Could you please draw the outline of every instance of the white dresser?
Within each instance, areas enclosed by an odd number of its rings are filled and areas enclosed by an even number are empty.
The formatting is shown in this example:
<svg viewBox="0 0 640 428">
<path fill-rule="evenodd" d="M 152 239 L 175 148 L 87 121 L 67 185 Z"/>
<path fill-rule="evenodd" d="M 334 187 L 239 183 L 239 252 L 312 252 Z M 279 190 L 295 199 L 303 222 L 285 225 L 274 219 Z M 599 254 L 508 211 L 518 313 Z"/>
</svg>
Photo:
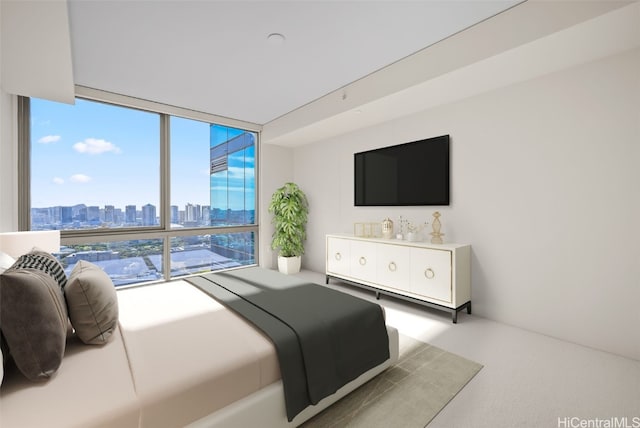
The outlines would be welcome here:
<svg viewBox="0 0 640 428">
<path fill-rule="evenodd" d="M 332 278 L 340 279 L 358 286 L 375 291 L 377 299 L 384 294 L 418 303 L 427 306 L 451 312 L 453 322 L 457 323 L 457 313 L 466 307 L 467 313 L 471 314 L 471 294 L 470 245 L 454 244 L 432 244 L 424 242 L 411 242 L 393 239 L 361 238 L 346 234 L 326 235 L 326 284 Z"/>
</svg>

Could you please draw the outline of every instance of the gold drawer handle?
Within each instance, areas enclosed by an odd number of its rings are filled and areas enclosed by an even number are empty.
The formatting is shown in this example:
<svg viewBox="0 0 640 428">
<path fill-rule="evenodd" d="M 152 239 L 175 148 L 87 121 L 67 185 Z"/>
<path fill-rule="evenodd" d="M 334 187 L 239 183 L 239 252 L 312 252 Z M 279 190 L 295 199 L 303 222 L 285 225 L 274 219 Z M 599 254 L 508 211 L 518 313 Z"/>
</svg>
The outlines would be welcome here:
<svg viewBox="0 0 640 428">
<path fill-rule="evenodd" d="M 359 262 L 359 264 L 363 266 L 366 265 L 367 262 L 365 257 L 360 257 Z"/>
<path fill-rule="evenodd" d="M 334 254 L 336 255 L 334 256 L 337 261 L 340 261 L 342 257 L 341 255 L 342 254 L 338 252 Z"/>
<path fill-rule="evenodd" d="M 435 273 L 431 268 L 427 268 L 424 272 L 425 277 L 428 279 L 432 279 L 435 277 Z"/>
<path fill-rule="evenodd" d="M 388 268 L 391 272 L 395 272 L 397 269 L 397 264 L 396 266 L 395 262 L 390 262 L 388 266 Z"/>
</svg>

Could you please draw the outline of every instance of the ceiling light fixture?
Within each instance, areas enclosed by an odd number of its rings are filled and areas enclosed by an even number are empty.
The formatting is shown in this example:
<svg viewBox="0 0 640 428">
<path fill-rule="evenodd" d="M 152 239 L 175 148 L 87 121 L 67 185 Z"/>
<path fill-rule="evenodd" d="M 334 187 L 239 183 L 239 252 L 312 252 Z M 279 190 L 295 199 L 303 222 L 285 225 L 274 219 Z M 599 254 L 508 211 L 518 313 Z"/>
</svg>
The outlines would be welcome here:
<svg viewBox="0 0 640 428">
<path fill-rule="evenodd" d="M 275 46 L 279 46 L 283 45 L 285 41 L 285 37 L 283 34 L 279 33 L 272 33 L 267 36 L 267 41 L 270 45 Z"/>
</svg>

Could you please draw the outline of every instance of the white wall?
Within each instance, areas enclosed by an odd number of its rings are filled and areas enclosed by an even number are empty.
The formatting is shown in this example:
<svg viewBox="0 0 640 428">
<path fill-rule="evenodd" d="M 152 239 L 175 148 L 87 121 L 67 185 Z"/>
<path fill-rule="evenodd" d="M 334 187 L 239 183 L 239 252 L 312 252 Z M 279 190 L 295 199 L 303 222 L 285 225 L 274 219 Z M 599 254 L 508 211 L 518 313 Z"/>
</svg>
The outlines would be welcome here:
<svg viewBox="0 0 640 428">
<path fill-rule="evenodd" d="M 446 241 L 472 243 L 472 289 L 475 314 L 640 360 L 640 249 L 640 190 L 640 49 L 538 78 L 424 112 L 296 149 L 294 155 L 294 178 L 309 196 L 311 211 L 304 267 L 324 273 L 324 234 L 335 232 L 351 232 L 355 221 L 380 221 L 388 215 L 396 222 L 400 214 L 414 221 L 430 220 L 435 207 L 353 207 L 353 152 L 445 134 L 451 134 L 452 178 L 452 204 L 448 207 L 439 207 Z"/>
<path fill-rule="evenodd" d="M 259 217 L 260 230 L 259 235 L 259 265 L 266 268 L 276 268 L 277 264 L 277 251 L 271 250 L 271 239 L 274 228 L 271 223 L 272 215 L 268 213 L 267 209 L 273 192 L 285 183 L 293 180 L 293 151 L 292 149 L 271 145 L 261 145 L 259 156 L 259 204 L 260 208 Z"/>
<path fill-rule="evenodd" d="M 14 129 L 12 97 L 4 91 L 2 68 L 4 57 L 2 50 L 0 50 L 0 232 L 7 231 L 17 230 L 17 219 L 13 208 L 17 202 L 16 181 L 16 166 L 17 161 L 15 144 L 12 143 L 12 137 Z M 3 30 L 0 28 L 0 47 L 3 40 L 2 36 Z M 0 7 L 0 26 L 2 22 L 2 7 Z"/>
<path fill-rule="evenodd" d="M 18 223 L 17 121 L 16 94 L 38 97 L 68 103 L 74 103 L 74 86 L 67 4 L 66 0 L 45 2 L 0 1 L 0 196 L 0 231 L 18 231 Z"/>
<path fill-rule="evenodd" d="M 14 137 L 16 132 L 15 125 L 15 111 L 14 107 L 15 97 L 10 96 L 0 89 L 0 232 L 13 231 L 18 229 L 17 209 L 14 209 L 17 205 L 17 145 Z"/>
<path fill-rule="evenodd" d="M 0 3 L 2 11 L 2 54 L 4 58 L 2 65 L 3 81 L 3 90 L 9 93 L 42 98 L 73 104 L 75 100 L 72 58 L 67 4 L 66 0 L 54 1 L 4 1 Z"/>
</svg>

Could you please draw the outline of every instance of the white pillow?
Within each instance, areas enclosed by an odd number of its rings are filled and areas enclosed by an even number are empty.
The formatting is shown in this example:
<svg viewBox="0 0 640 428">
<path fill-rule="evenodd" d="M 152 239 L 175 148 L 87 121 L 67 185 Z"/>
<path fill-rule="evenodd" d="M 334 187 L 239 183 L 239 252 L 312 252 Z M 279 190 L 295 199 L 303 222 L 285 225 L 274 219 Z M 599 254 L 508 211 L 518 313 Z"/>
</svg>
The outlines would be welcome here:
<svg viewBox="0 0 640 428">
<path fill-rule="evenodd" d="M 12 257 L 5 253 L 0 251 L 0 274 L 10 267 L 14 264 L 16 260 Z"/>
</svg>

